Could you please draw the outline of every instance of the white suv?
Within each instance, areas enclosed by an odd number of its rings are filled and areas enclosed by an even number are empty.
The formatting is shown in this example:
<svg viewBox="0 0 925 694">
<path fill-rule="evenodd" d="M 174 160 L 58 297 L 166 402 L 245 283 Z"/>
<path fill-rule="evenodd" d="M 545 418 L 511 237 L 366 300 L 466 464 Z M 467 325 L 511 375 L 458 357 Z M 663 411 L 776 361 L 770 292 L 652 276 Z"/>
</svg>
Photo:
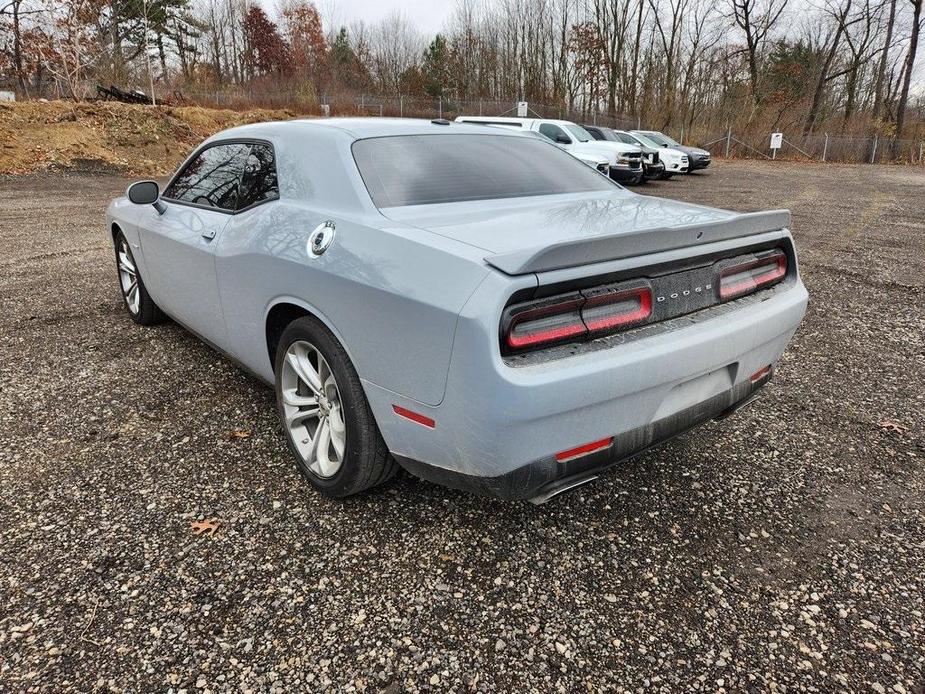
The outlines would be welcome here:
<svg viewBox="0 0 925 694">
<path fill-rule="evenodd" d="M 640 147 L 619 142 L 595 140 L 592 135 L 580 126 L 570 121 L 551 119 L 479 116 L 458 116 L 455 121 L 500 126 L 538 132 L 574 155 L 585 154 L 600 155 L 606 157 L 610 167 L 610 178 L 621 183 L 637 184 L 643 181 L 642 152 Z"/>
<path fill-rule="evenodd" d="M 620 134 L 624 134 L 643 145 L 657 149 L 661 159 L 665 164 L 664 178 L 669 178 L 676 173 L 688 173 L 690 166 L 690 159 L 687 153 L 679 149 L 663 144 L 652 139 L 647 132 L 641 131 L 614 131 Z"/>
</svg>

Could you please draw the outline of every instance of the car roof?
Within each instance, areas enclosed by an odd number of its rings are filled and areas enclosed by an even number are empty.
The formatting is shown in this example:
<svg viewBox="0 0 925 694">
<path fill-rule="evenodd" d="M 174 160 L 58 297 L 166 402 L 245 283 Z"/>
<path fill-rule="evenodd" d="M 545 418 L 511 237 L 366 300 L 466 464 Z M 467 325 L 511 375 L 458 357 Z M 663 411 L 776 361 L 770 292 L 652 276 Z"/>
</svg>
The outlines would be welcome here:
<svg viewBox="0 0 925 694">
<path fill-rule="evenodd" d="M 346 118 L 314 118 L 264 122 L 238 126 L 221 132 L 213 137 L 247 137 L 290 136 L 297 133 L 318 132 L 321 128 L 331 133 L 341 133 L 354 140 L 383 136 L 433 134 L 485 134 L 484 125 L 463 123 L 448 121 L 435 121 L 424 119 L 400 118 L 360 117 Z M 497 128 L 492 134 L 507 136 L 512 134 Z"/>
<path fill-rule="evenodd" d="M 563 126 L 576 124 L 575 122 L 566 120 L 546 118 L 525 118 L 501 116 L 493 116 L 461 115 L 456 118 L 456 123 L 473 122 L 477 122 L 499 124 L 518 124 L 526 126 L 536 122 L 556 124 Z"/>
</svg>

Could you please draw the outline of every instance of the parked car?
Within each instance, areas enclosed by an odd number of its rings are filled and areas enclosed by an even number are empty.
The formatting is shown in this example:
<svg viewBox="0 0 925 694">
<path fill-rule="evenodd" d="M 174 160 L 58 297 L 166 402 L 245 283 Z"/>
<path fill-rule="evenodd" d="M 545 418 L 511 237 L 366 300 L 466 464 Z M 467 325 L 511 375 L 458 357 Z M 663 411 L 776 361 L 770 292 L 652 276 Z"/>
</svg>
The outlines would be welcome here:
<svg viewBox="0 0 925 694">
<path fill-rule="evenodd" d="M 668 136 L 658 131 L 650 131 L 636 130 L 632 133 L 641 135 L 655 142 L 661 146 L 679 150 L 687 154 L 690 162 L 688 172 L 708 167 L 711 162 L 711 155 L 709 151 L 700 148 L 685 146 L 680 144 Z"/>
<path fill-rule="evenodd" d="M 458 116 L 455 121 L 477 124 L 487 124 L 505 127 L 522 131 L 536 131 L 545 136 L 571 153 L 588 153 L 607 157 L 610 168 L 610 175 L 613 180 L 635 186 L 643 181 L 642 150 L 638 147 L 615 142 L 604 142 L 598 141 L 582 127 L 569 121 L 550 119 L 503 117 Z"/>
<path fill-rule="evenodd" d="M 666 174 L 665 164 L 660 160 L 658 147 L 652 147 L 646 146 L 626 134 L 618 133 L 612 129 L 602 126 L 584 124 L 583 126 L 595 139 L 618 142 L 640 146 L 643 156 L 644 180 L 669 178 L 672 174 Z"/>
<path fill-rule="evenodd" d="M 443 121 L 360 118 L 305 120 L 245 125 L 218 133 L 196 148 L 161 192 L 156 181 L 136 182 L 106 210 L 106 235 L 113 243 L 119 284 L 127 313 L 137 324 L 150 325 L 168 316 L 275 388 L 278 413 L 289 448 L 306 479 L 326 496 L 345 497 L 386 481 L 399 465 L 425 480 L 511 499 L 543 500 L 596 477 L 601 470 L 707 420 L 725 416 L 752 400 L 767 382 L 806 309 L 807 293 L 800 279 L 786 210 L 742 214 L 631 193 L 548 143 L 496 129 Z"/>
<path fill-rule="evenodd" d="M 684 152 L 674 148 L 663 146 L 636 131 L 627 131 L 615 130 L 614 133 L 621 137 L 637 143 L 641 146 L 649 148 L 657 148 L 661 160 L 665 165 L 666 169 L 662 179 L 669 179 L 676 174 L 685 173 L 689 170 L 689 156 Z"/>
<path fill-rule="evenodd" d="M 610 167 L 607 157 L 601 155 L 588 152 L 576 151 L 569 152 L 576 158 L 595 169 L 604 175 L 609 177 Z M 566 149 L 561 145 L 556 143 L 546 136 L 537 131 L 527 130 L 529 131 L 523 131 L 522 135 L 530 136 L 563 149 Z M 488 126 L 491 127 L 505 127 L 503 126 Z"/>
</svg>

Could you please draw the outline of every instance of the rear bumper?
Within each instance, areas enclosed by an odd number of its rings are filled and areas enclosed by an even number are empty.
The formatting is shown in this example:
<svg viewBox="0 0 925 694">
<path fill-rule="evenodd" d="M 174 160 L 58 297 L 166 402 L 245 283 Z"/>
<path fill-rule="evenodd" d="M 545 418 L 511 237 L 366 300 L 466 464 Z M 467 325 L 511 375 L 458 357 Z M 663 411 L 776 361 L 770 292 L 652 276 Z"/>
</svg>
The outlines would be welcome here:
<svg viewBox="0 0 925 694">
<path fill-rule="evenodd" d="M 447 487 L 508 500 L 532 500 L 541 503 L 560 491 L 569 489 L 588 479 L 592 479 L 603 470 L 630 459 L 703 423 L 728 416 L 755 398 L 759 389 L 771 379 L 769 373 L 755 384 L 746 380 L 729 389 L 668 416 L 630 430 L 614 433 L 612 444 L 601 450 L 564 462 L 559 462 L 553 454 L 531 462 L 498 476 L 488 477 L 467 474 L 434 466 L 402 456 L 395 456 L 402 466 L 417 477 Z"/>
<path fill-rule="evenodd" d="M 514 366 L 502 359 L 498 349 L 497 324 L 481 309 L 499 289 L 489 281 L 482 285 L 460 315 L 443 403 L 432 408 L 363 381 L 369 402 L 390 451 L 414 473 L 441 483 L 510 498 L 533 498 L 546 484 L 587 472 L 582 466 L 605 467 L 718 414 L 753 394 L 749 377 L 760 369 L 777 362 L 802 319 L 807 301 L 807 292 L 798 278 L 742 305 L 732 302 L 678 319 L 679 323 L 663 332 L 550 361 Z M 564 464 L 555 462 L 555 453 L 613 436 L 615 442 L 609 451 Z M 433 429 L 394 416 L 393 403 L 435 420 Z"/>
</svg>

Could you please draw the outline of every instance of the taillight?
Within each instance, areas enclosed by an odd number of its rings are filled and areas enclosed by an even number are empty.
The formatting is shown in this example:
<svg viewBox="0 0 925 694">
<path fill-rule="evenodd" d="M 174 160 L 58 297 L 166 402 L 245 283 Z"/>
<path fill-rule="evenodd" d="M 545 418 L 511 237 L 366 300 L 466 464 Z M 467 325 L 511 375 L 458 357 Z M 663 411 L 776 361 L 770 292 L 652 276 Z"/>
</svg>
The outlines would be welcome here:
<svg viewBox="0 0 925 694">
<path fill-rule="evenodd" d="M 645 320 L 651 315 L 652 301 L 652 293 L 648 285 L 629 289 L 612 289 L 604 288 L 586 292 L 587 298 L 581 310 L 582 317 L 589 331 L 593 333 L 598 331 L 629 327 Z"/>
<path fill-rule="evenodd" d="M 577 292 L 572 294 L 560 296 L 514 308 L 511 312 L 506 338 L 507 346 L 515 350 L 524 349 L 543 344 L 552 344 L 578 336 L 587 332 L 580 313 L 580 308 L 584 300 L 582 295 Z"/>
<path fill-rule="evenodd" d="M 787 270 L 787 258 L 783 251 L 775 250 L 722 269 L 720 273 L 719 286 L 719 296 L 723 301 L 739 297 L 776 283 L 785 277 Z"/>
<path fill-rule="evenodd" d="M 506 311 L 502 326 L 502 335 L 507 351 L 520 351 L 544 347 L 564 342 L 571 342 L 620 330 L 643 323 L 650 318 L 652 311 L 652 290 L 646 281 L 634 281 L 565 294 L 513 306 Z"/>
</svg>

